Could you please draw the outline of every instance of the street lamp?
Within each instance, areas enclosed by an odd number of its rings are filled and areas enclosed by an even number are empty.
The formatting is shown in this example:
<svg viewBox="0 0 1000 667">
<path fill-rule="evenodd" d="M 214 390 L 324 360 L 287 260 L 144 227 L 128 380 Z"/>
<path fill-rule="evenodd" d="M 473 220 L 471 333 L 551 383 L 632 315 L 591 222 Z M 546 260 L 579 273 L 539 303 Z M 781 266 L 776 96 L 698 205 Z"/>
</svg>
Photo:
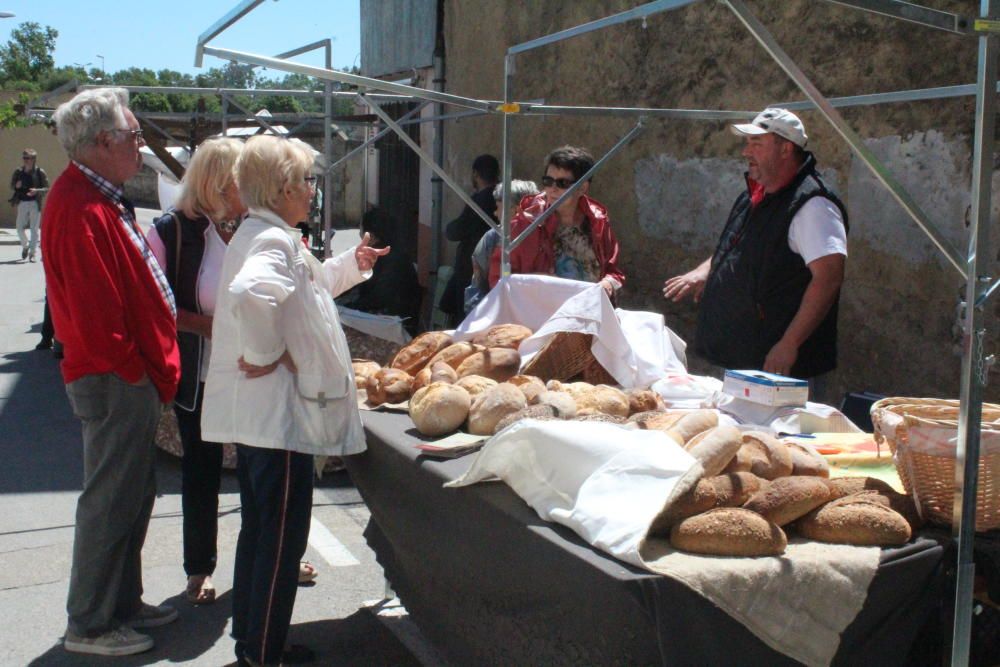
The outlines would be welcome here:
<svg viewBox="0 0 1000 667">
<path fill-rule="evenodd" d="M 105 56 L 98 54 L 95 55 L 100 59 L 101 63 L 101 73 L 102 81 L 106 78 L 105 65 Z"/>
</svg>

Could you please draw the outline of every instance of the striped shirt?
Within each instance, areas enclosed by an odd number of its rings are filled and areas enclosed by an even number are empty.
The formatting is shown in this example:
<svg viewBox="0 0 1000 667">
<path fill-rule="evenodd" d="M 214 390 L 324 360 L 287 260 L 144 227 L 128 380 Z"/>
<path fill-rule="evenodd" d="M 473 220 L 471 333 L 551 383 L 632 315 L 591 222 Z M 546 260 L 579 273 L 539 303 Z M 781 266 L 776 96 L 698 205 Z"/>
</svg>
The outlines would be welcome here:
<svg viewBox="0 0 1000 667">
<path fill-rule="evenodd" d="M 109 199 L 116 205 L 120 213 L 119 219 L 128 235 L 143 257 L 145 262 L 156 282 L 161 295 L 176 319 L 177 313 L 175 299 L 168 282 L 136 222 L 133 207 L 124 197 L 124 188 L 115 185 L 84 165 L 74 160 L 73 164 Z"/>
</svg>

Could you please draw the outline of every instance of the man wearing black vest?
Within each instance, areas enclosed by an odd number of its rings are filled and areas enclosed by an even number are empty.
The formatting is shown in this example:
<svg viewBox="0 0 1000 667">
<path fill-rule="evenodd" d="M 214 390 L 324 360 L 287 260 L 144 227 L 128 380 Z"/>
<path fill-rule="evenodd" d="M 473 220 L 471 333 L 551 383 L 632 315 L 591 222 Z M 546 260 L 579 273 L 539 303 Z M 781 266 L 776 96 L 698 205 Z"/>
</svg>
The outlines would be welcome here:
<svg viewBox="0 0 1000 667">
<path fill-rule="evenodd" d="M 749 124 L 733 125 L 731 130 L 746 140 L 742 154 L 747 160 L 747 190 L 737 198 L 713 256 L 686 274 L 670 278 L 664 283 L 663 296 L 676 302 L 689 297 L 701 302 L 694 350 L 715 365 L 731 369 L 756 369 L 811 380 L 834 369 L 837 364 L 837 312 L 846 259 L 847 211 L 842 203 L 817 175 L 814 155 L 804 150 L 808 138 L 799 118 L 787 110 L 769 107 Z"/>
</svg>

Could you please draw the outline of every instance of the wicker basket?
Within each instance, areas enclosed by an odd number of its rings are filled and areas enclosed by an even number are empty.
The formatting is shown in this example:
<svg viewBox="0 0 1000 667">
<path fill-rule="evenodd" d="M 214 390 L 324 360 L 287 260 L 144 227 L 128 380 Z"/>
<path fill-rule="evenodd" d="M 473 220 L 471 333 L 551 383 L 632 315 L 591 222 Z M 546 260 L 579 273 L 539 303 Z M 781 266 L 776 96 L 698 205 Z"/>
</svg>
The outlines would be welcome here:
<svg viewBox="0 0 1000 667">
<path fill-rule="evenodd" d="M 595 361 L 591 351 L 592 335 L 578 332 L 556 332 L 524 368 L 521 373 L 538 376 L 544 381 L 553 380 L 566 381 L 579 375 Z"/>
<path fill-rule="evenodd" d="M 876 443 L 888 443 L 899 475 L 907 492 L 914 497 L 922 516 L 933 524 L 952 525 L 955 494 L 955 462 L 954 449 L 945 446 L 933 451 L 911 444 L 911 431 L 943 430 L 956 434 L 958 429 L 959 402 L 954 400 L 893 397 L 881 400 L 872 405 L 871 413 Z M 976 503 L 976 531 L 985 531 L 1000 528 L 1000 447 L 996 446 L 993 434 L 1000 436 L 1000 406 L 984 402 L 982 420 L 984 437 L 981 442 Z"/>
</svg>

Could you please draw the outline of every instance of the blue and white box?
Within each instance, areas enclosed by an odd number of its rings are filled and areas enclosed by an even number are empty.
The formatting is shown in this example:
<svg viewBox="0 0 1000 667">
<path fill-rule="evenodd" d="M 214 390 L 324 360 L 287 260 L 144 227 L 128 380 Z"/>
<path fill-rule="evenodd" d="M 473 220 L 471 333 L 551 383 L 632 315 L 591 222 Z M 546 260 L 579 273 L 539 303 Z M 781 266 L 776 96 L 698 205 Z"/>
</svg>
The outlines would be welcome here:
<svg viewBox="0 0 1000 667">
<path fill-rule="evenodd" d="M 755 370 L 726 370 L 723 385 L 724 392 L 737 398 L 759 404 L 776 407 L 787 406 L 804 406 L 808 398 L 809 388 L 808 381 Z"/>
</svg>

